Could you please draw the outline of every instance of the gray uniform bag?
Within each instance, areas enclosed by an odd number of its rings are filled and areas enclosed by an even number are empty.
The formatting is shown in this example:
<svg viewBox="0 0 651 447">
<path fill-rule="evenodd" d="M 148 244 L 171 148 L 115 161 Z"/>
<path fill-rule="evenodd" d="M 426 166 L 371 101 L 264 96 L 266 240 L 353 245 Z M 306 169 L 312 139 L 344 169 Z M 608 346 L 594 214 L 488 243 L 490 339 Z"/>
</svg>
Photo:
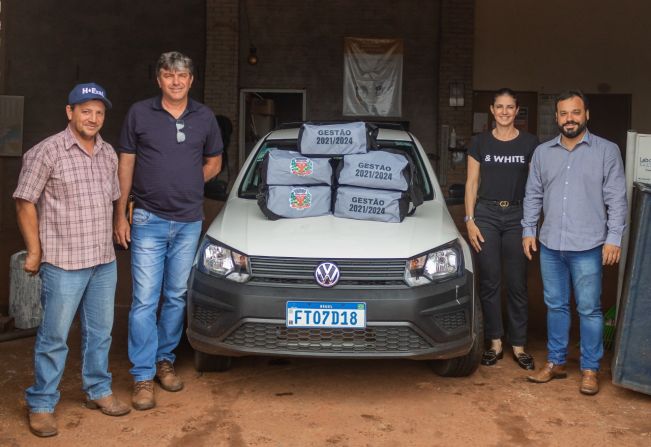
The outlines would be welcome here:
<svg viewBox="0 0 651 447">
<path fill-rule="evenodd" d="M 297 218 L 312 217 L 330 214 L 331 210 L 332 192 L 330 186 L 302 186 L 280 185 L 270 185 L 263 188 L 257 197 L 259 206 L 263 213 L 271 220 L 276 220 L 280 218 Z"/>
<path fill-rule="evenodd" d="M 329 158 L 309 158 L 297 152 L 277 149 L 273 149 L 266 154 L 261 166 L 261 176 L 263 184 L 270 185 L 332 185 L 333 173 Z"/>
<path fill-rule="evenodd" d="M 405 155 L 377 150 L 362 154 L 347 155 L 343 158 L 343 162 L 339 164 L 337 171 L 338 184 L 344 185 L 383 189 L 403 191 L 408 191 L 411 178 L 411 173 L 409 169 L 409 161 Z"/>
<path fill-rule="evenodd" d="M 377 136 L 378 130 L 375 126 L 368 125 L 363 122 L 352 122 L 354 123 L 331 124 L 316 125 L 307 123 L 302 125 L 298 137 L 298 148 L 302 155 L 331 156 L 353 154 L 366 153 L 369 148 L 377 147 L 375 140 Z"/>
<path fill-rule="evenodd" d="M 340 186 L 337 190 L 333 216 L 338 217 L 394 223 L 400 223 L 408 213 L 409 209 L 409 199 L 405 192 L 344 186 Z"/>
<path fill-rule="evenodd" d="M 424 190 L 415 164 L 410 156 L 403 151 L 386 148 L 370 151 L 366 154 L 345 156 L 336 169 L 336 177 L 339 184 L 354 186 L 405 191 L 409 200 L 414 205 L 408 215 L 412 215 L 417 207 L 423 203 Z"/>
</svg>

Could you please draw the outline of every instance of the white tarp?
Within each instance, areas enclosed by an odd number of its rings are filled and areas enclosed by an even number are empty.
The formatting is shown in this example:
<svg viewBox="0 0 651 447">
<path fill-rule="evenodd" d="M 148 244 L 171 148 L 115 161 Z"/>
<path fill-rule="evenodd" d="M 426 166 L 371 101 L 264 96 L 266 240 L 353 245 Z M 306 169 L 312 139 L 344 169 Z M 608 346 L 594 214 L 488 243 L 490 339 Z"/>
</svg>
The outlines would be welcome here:
<svg viewBox="0 0 651 447">
<path fill-rule="evenodd" d="M 345 38 L 344 47 L 344 77 L 343 100 L 343 115 L 350 116 L 378 116 L 401 117 L 402 85 L 402 74 L 404 45 L 402 39 Z"/>
</svg>

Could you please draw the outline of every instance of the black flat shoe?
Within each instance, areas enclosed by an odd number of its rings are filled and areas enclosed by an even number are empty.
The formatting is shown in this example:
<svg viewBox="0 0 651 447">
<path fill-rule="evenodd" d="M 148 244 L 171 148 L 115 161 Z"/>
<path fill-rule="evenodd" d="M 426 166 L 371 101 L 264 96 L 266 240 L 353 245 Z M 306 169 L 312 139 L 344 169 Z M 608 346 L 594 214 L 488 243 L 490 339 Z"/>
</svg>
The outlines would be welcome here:
<svg viewBox="0 0 651 447">
<path fill-rule="evenodd" d="M 490 349 L 486 351 L 485 350 L 482 356 L 481 363 L 482 365 L 491 366 L 496 364 L 498 359 L 499 360 L 503 358 L 503 351 L 500 351 L 498 354 L 494 349 Z"/>
<path fill-rule="evenodd" d="M 522 368 L 526 370 L 535 370 L 534 358 L 528 354 L 523 352 L 518 354 L 513 353 L 513 358 L 518 364 Z"/>
</svg>

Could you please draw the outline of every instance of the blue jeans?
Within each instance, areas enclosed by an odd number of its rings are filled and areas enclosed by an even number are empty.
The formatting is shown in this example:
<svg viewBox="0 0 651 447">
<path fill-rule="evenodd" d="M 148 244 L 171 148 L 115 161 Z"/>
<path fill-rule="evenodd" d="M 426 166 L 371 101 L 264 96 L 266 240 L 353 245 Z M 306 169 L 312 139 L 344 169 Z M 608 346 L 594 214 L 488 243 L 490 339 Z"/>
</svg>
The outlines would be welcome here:
<svg viewBox="0 0 651 447">
<path fill-rule="evenodd" d="M 172 351 L 176 348 L 181 338 L 185 313 L 187 283 L 201 232 L 201 221 L 191 222 L 179 222 L 163 219 L 148 211 L 141 209 L 134 209 L 131 233 L 131 263 L 133 287 L 133 299 L 129 317 L 128 353 L 133 367 L 129 370 L 135 381 L 153 380 L 156 372 L 156 362 L 163 360 L 174 362 L 175 356 Z M 157 318 L 161 291 L 163 301 Z"/>
<path fill-rule="evenodd" d="M 602 276 L 602 246 L 584 251 L 560 251 L 549 249 L 541 244 L 540 261 L 544 292 L 544 298 L 548 311 L 547 317 L 548 333 L 548 360 L 555 364 L 565 364 L 566 360 L 571 319 L 569 306 L 570 300 L 570 281 L 572 285 L 580 321 L 581 369 L 599 370 L 599 363 L 603 355 L 603 316 L 601 306 Z"/>
<path fill-rule="evenodd" d="M 79 270 L 64 270 L 48 263 L 41 264 L 40 273 L 42 281 L 41 300 L 43 311 L 43 318 L 38 330 L 34 347 L 35 355 L 34 384 L 26 390 L 26 401 L 31 413 L 52 413 L 60 397 L 58 388 L 63 372 L 68 351 L 67 340 L 71 324 L 78 309 L 80 314 L 81 330 L 82 387 L 89 399 L 95 400 L 112 394 L 112 377 L 108 370 L 108 355 L 111 343 L 111 332 L 113 323 L 115 290 L 117 278 L 116 262 L 113 262 Z"/>
</svg>

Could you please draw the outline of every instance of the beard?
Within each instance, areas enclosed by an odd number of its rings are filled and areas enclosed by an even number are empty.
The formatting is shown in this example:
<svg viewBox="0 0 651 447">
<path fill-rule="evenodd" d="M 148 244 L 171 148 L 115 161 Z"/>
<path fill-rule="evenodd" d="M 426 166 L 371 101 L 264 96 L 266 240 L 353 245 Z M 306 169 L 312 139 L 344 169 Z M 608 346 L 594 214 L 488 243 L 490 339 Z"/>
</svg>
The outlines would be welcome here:
<svg viewBox="0 0 651 447">
<path fill-rule="evenodd" d="M 579 122 L 572 121 L 568 121 L 562 126 L 558 125 L 560 131 L 565 137 L 570 138 L 574 138 L 582 133 L 586 129 L 587 125 L 587 121 Z M 575 130 L 567 130 L 564 126 L 564 125 L 571 124 L 577 125 Z"/>
</svg>

